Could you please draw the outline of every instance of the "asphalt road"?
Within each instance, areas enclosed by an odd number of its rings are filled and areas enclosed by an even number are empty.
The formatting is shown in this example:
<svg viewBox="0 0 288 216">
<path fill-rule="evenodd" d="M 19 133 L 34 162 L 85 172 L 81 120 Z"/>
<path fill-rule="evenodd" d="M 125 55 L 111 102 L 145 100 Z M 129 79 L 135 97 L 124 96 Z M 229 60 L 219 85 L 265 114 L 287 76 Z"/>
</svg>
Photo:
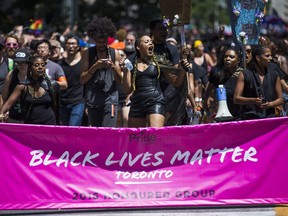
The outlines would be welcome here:
<svg viewBox="0 0 288 216">
<path fill-rule="evenodd" d="M 57 215 L 85 216 L 97 215 L 102 216 L 288 216 L 288 206 L 283 206 L 281 207 L 249 207 L 210 208 L 203 208 L 169 209 L 148 209 L 126 210 L 89 210 L 75 210 L 71 211 L 65 210 L 41 211 L 43 210 L 31 211 L 0 211 L 0 215 L 27 215 L 32 215 L 53 216 Z"/>
</svg>

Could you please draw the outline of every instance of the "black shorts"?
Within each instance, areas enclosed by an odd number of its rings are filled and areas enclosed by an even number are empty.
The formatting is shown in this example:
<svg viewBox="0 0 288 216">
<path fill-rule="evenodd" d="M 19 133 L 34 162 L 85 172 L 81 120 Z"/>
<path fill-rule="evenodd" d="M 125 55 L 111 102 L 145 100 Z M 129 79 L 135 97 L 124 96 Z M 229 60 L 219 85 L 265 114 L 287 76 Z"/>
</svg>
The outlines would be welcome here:
<svg viewBox="0 0 288 216">
<path fill-rule="evenodd" d="M 132 104 L 131 105 L 129 113 L 129 117 L 138 118 L 144 118 L 149 114 L 160 114 L 164 116 L 165 116 L 166 112 L 165 105 L 160 103 L 156 103 L 154 104 L 147 104 L 140 106 L 136 106 Z"/>
</svg>

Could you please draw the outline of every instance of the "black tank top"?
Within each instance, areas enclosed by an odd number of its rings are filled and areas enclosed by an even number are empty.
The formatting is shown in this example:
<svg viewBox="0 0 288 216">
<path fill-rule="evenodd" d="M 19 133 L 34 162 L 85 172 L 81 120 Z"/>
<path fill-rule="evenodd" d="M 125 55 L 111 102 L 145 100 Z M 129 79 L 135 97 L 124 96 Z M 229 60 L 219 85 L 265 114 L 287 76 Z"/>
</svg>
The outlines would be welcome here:
<svg viewBox="0 0 288 216">
<path fill-rule="evenodd" d="M 52 107 L 52 100 L 48 91 L 46 91 L 42 97 L 32 99 L 32 95 L 28 91 L 28 87 L 24 87 L 27 89 L 25 93 L 24 92 L 25 95 L 22 101 L 24 107 L 25 105 L 25 109 L 23 109 L 23 116 L 25 116 L 24 121 L 25 124 L 34 124 L 51 125 L 55 125 L 56 123 L 55 116 Z"/>
<path fill-rule="evenodd" d="M 109 105 L 111 104 L 118 105 L 118 93 L 116 85 L 116 81 L 115 81 L 113 72 L 112 70 L 107 68 L 108 69 L 100 69 L 95 73 L 93 75 L 90 79 L 85 85 L 85 98 L 86 106 L 90 108 L 102 107 L 105 105 Z M 97 57 L 96 48 L 94 47 L 90 47 L 89 50 L 89 68 L 97 61 Z M 113 48 L 109 48 L 108 52 L 108 56 L 111 55 L 111 59 L 114 63 L 115 61 L 115 51 Z"/>
</svg>

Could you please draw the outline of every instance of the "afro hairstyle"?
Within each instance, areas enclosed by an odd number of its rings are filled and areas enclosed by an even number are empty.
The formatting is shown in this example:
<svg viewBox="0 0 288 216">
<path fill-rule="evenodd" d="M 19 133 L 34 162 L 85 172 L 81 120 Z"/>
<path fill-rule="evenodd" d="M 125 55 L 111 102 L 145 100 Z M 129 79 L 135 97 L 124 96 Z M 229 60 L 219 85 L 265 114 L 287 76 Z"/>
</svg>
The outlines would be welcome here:
<svg viewBox="0 0 288 216">
<path fill-rule="evenodd" d="M 117 30 L 115 25 L 114 24 L 110 19 L 106 17 L 102 17 L 98 18 L 99 17 L 94 17 L 91 21 L 87 26 L 87 32 L 89 37 L 94 38 L 104 38 L 113 37 L 116 33 Z"/>
</svg>

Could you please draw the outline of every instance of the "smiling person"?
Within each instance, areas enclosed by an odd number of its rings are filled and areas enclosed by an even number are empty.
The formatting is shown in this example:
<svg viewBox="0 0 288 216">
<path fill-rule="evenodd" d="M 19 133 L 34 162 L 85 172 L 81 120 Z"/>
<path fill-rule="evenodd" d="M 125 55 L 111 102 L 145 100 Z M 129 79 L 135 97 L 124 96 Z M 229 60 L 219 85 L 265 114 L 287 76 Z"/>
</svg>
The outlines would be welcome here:
<svg viewBox="0 0 288 216">
<path fill-rule="evenodd" d="M 53 89 L 50 81 L 47 77 L 45 73 L 45 66 L 46 64 L 43 58 L 39 56 L 33 56 L 29 58 L 28 66 L 29 64 L 27 78 L 24 82 L 20 82 L 15 88 L 13 92 L 8 99 L 4 104 L 0 112 L 0 121 L 4 122 L 8 115 L 8 111 L 15 103 L 19 98 L 21 105 L 21 110 L 23 114 L 23 119 L 25 124 L 33 124 L 54 125 L 56 124 L 55 115 L 53 110 L 54 108 L 54 104 Z"/>
<path fill-rule="evenodd" d="M 241 72 L 238 78 L 234 95 L 234 103 L 243 105 L 242 110 L 242 120 L 254 119 L 267 118 L 276 116 L 275 107 L 283 104 L 282 92 L 280 80 L 278 73 L 274 70 L 272 70 L 268 67 L 272 59 L 271 51 L 270 47 L 266 46 L 258 45 L 252 46 L 252 60 L 249 65 L 248 70 L 244 70 L 242 74 Z"/>
</svg>

